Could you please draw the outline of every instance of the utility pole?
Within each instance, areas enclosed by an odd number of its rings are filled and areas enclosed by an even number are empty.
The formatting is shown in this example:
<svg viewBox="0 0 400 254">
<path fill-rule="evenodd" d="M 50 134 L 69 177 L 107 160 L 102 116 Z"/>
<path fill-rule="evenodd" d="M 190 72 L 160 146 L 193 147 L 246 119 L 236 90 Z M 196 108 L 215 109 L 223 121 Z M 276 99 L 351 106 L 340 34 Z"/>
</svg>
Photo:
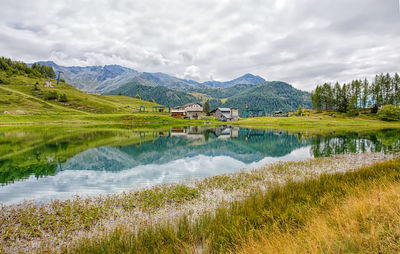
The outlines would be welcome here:
<svg viewBox="0 0 400 254">
<path fill-rule="evenodd" d="M 60 74 L 64 72 L 61 71 L 56 71 L 58 72 L 57 85 L 58 87 L 60 79 Z"/>
</svg>

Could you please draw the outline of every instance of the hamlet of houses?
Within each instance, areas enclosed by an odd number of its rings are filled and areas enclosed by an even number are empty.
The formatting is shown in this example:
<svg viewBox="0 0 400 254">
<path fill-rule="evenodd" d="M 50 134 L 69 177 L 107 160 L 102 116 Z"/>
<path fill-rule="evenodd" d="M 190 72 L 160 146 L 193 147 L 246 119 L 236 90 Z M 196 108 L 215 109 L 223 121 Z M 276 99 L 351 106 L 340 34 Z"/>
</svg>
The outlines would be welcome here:
<svg viewBox="0 0 400 254">
<path fill-rule="evenodd" d="M 171 110 L 171 117 L 176 118 L 188 119 L 193 120 L 201 119 L 204 114 L 204 109 L 202 105 L 198 103 L 189 103 L 184 105 L 176 107 L 175 108 Z M 239 117 L 238 108 L 216 108 L 216 109 L 210 112 L 217 120 L 226 122 L 237 121 Z"/>
</svg>

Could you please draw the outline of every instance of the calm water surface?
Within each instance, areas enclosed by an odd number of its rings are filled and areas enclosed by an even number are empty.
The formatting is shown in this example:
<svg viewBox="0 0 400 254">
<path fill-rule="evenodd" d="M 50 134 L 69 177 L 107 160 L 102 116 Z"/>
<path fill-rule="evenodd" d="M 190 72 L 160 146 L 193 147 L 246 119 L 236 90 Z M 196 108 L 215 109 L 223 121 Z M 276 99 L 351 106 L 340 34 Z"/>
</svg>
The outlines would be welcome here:
<svg viewBox="0 0 400 254">
<path fill-rule="evenodd" d="M 329 156 L 333 154 L 367 152 L 386 152 L 397 151 L 400 145 L 400 130 L 384 130 L 365 133 L 347 133 L 323 135 L 310 135 L 306 132 L 289 132 L 281 130 L 256 130 L 225 126 L 215 128 L 195 127 L 172 128 L 166 131 L 100 130 L 52 130 L 23 131 L 16 129 L 0 130 L 0 203 L 11 204 L 33 199 L 42 202 L 54 199 L 66 199 L 76 195 L 83 195 L 113 193 L 140 187 L 150 186 L 163 183 L 178 182 L 246 169 L 256 168 L 266 164 L 278 161 L 299 160 L 312 157 Z"/>
</svg>

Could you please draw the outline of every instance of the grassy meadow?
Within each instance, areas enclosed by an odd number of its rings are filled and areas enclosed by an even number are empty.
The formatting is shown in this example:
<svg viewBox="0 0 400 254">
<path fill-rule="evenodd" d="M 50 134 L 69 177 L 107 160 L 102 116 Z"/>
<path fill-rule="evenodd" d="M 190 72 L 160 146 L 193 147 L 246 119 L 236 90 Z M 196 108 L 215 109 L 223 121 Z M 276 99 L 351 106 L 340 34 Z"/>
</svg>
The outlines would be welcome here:
<svg viewBox="0 0 400 254">
<path fill-rule="evenodd" d="M 0 125 L 37 124 L 62 124 L 66 125 L 71 124 L 120 124 L 143 125 L 156 127 L 168 125 L 195 124 L 200 125 L 204 124 L 204 120 L 189 121 L 180 119 L 176 119 L 169 117 L 169 113 L 165 113 L 153 112 L 153 106 L 161 106 L 155 103 L 130 97 L 114 95 L 103 95 L 89 94 L 79 90 L 68 84 L 62 83 L 56 87 L 56 81 L 52 80 L 53 87 L 45 87 L 46 79 L 35 78 L 31 78 L 21 75 L 16 75 L 9 78 L 9 84 L 0 84 Z M 145 106 L 146 112 L 139 112 L 141 106 Z M 60 98 L 66 95 L 66 102 Z M 0 76 L 5 74 L 0 71 Z M 58 97 L 54 99 L 54 94 Z"/>
<path fill-rule="evenodd" d="M 363 129 L 374 128 L 400 128 L 400 121 L 384 121 L 377 119 L 376 114 L 362 113 L 358 116 L 354 117 L 350 117 L 343 113 L 326 111 L 323 112 L 311 111 L 309 115 L 299 116 L 293 115 L 289 117 L 266 117 L 244 118 L 235 124 L 240 126 L 253 127 L 268 125 L 273 126 L 281 126 L 299 128 L 299 127 L 307 129 L 331 129 L 354 130 L 354 127 Z"/>
</svg>

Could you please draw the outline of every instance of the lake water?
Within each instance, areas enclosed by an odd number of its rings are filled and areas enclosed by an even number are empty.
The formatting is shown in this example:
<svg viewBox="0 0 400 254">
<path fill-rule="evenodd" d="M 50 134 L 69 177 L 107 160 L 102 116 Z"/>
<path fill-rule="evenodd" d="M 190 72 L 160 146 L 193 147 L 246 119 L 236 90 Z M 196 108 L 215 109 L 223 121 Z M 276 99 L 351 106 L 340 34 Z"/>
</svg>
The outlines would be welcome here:
<svg viewBox="0 0 400 254">
<path fill-rule="evenodd" d="M 336 134 L 316 135 L 301 131 L 289 132 L 282 130 L 258 130 L 226 126 L 212 127 L 192 127 L 171 128 L 164 131 L 120 129 L 86 129 L 82 130 L 66 129 L 42 129 L 32 130 L 7 128 L 0 131 L 0 203 L 11 204 L 34 199 L 40 203 L 53 199 L 66 199 L 78 194 L 82 196 L 96 194 L 116 193 L 131 189 L 165 183 L 186 181 L 195 178 L 201 178 L 246 169 L 257 168 L 263 165 L 279 161 L 300 160 L 313 157 L 328 156 L 335 154 L 366 152 L 384 152 L 399 151 L 400 130 L 383 130 L 372 132 L 352 132 Z"/>
</svg>

